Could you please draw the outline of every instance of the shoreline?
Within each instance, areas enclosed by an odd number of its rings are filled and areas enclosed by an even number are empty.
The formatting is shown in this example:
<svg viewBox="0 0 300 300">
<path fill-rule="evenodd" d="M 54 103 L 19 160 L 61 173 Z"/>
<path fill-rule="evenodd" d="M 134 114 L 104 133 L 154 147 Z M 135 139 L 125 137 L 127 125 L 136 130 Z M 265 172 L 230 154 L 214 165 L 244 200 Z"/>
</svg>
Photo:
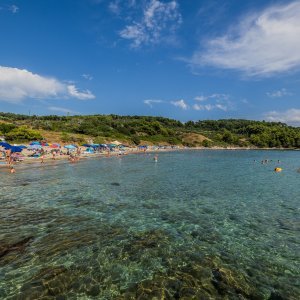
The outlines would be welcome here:
<svg viewBox="0 0 300 300">
<path fill-rule="evenodd" d="M 300 151 L 300 149 L 271 148 L 255 148 L 229 147 L 231 148 L 215 147 L 210 148 L 206 147 L 196 147 L 192 148 L 178 148 L 170 149 L 172 148 L 164 149 L 148 149 L 145 151 L 137 150 L 132 148 L 126 149 L 124 154 L 120 154 L 119 151 L 109 153 L 105 152 L 89 154 L 86 153 L 79 155 L 78 160 L 73 162 L 69 161 L 69 155 L 65 154 L 56 156 L 54 160 L 49 154 L 44 158 L 42 164 L 40 156 L 37 158 L 25 156 L 23 160 L 18 162 L 15 162 L 11 165 L 4 161 L 0 163 L 0 169 L 2 170 L 6 168 L 15 167 L 24 166 L 31 166 L 33 165 L 38 166 L 42 166 L 57 165 L 67 163 L 77 163 L 82 160 L 99 158 L 120 157 L 131 155 L 153 153 L 157 154 L 160 153 L 182 151 L 198 151 L 202 150 L 207 151 L 244 151 L 248 150 L 253 151 L 253 150 L 260 151 Z"/>
</svg>

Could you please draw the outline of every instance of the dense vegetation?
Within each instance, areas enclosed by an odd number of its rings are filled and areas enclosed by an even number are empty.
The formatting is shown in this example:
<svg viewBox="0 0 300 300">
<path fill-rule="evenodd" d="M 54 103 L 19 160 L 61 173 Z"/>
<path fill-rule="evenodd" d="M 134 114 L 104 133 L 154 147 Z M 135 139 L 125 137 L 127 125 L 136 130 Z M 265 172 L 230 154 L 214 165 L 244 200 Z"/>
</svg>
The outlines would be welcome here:
<svg viewBox="0 0 300 300">
<path fill-rule="evenodd" d="M 161 117 L 139 116 L 100 115 L 80 116 L 58 116 L 54 115 L 44 116 L 30 116 L 8 113 L 0 113 L 0 135 L 4 135 L 7 141 L 26 141 L 38 139 L 43 139 L 43 133 L 48 132 L 52 132 L 59 133 L 60 141 L 81 143 L 92 139 L 94 143 L 101 143 L 113 140 L 118 139 L 128 144 L 135 144 L 146 143 L 197 146 L 221 146 L 262 147 L 300 148 L 300 127 L 292 127 L 280 122 L 271 122 L 234 119 L 218 120 L 191 121 L 184 123 L 179 121 Z"/>
</svg>

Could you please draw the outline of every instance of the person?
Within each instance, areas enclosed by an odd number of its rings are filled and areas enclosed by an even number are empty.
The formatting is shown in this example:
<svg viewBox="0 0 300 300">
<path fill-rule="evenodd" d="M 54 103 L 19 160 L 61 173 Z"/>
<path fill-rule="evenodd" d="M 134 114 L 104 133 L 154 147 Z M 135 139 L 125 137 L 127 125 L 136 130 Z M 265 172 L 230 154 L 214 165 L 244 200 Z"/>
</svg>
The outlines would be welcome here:
<svg viewBox="0 0 300 300">
<path fill-rule="evenodd" d="M 13 166 L 10 167 L 10 172 L 11 174 L 16 172 Z"/>
<path fill-rule="evenodd" d="M 10 165 L 12 161 L 11 154 L 11 149 L 9 149 L 5 151 L 7 162 L 9 165 Z"/>
<path fill-rule="evenodd" d="M 154 162 L 158 162 L 158 156 L 156 154 L 154 157 Z"/>
<path fill-rule="evenodd" d="M 41 157 L 41 163 L 44 163 L 44 154 L 42 154 Z"/>
</svg>

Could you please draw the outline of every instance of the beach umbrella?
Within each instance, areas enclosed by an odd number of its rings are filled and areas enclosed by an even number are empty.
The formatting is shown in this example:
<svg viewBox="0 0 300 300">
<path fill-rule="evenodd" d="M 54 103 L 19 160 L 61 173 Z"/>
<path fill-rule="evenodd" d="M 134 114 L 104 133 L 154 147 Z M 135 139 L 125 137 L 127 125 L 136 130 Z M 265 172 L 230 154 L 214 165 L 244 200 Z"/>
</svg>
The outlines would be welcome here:
<svg viewBox="0 0 300 300">
<path fill-rule="evenodd" d="M 11 146 L 10 150 L 11 150 L 12 153 L 21 152 L 22 152 L 23 149 L 21 147 L 15 146 Z"/>
<path fill-rule="evenodd" d="M 42 146 L 49 146 L 49 144 L 45 142 L 42 142 Z"/>
<path fill-rule="evenodd" d="M 97 144 L 91 144 L 90 147 L 95 148 L 97 148 L 101 145 Z"/>
<path fill-rule="evenodd" d="M 52 148 L 56 148 L 60 147 L 60 144 L 56 143 L 54 143 L 49 146 Z"/>
<path fill-rule="evenodd" d="M 32 150 L 41 149 L 42 147 L 42 146 L 37 144 L 33 144 L 35 145 L 31 145 L 27 148 Z"/>
<path fill-rule="evenodd" d="M 4 142 L 0 142 L 0 146 L 4 147 L 6 150 L 10 149 L 12 146 L 8 143 Z"/>
<path fill-rule="evenodd" d="M 86 147 L 90 147 L 92 145 L 88 144 L 83 144 L 82 146 Z"/>
<path fill-rule="evenodd" d="M 17 147 L 24 149 L 26 149 L 28 147 L 24 145 L 20 145 Z"/>
<path fill-rule="evenodd" d="M 67 145 L 65 146 L 64 147 L 64 148 L 69 149 L 76 149 L 76 146 L 72 145 Z"/>
<path fill-rule="evenodd" d="M 29 144 L 30 145 L 41 145 L 41 143 L 37 141 L 34 141 Z"/>
</svg>

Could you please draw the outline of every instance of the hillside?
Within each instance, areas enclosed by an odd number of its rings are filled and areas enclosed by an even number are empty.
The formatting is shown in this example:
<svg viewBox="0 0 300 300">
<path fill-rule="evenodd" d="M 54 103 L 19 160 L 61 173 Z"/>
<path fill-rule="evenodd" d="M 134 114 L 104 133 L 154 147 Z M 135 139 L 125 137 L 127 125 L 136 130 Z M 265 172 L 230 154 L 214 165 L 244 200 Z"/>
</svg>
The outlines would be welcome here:
<svg viewBox="0 0 300 300">
<path fill-rule="evenodd" d="M 228 147 L 226 146 L 257 147 L 262 148 L 266 147 L 277 148 L 300 148 L 300 128 L 289 126 L 283 123 L 277 122 L 254 121 L 237 119 L 193 121 L 183 123 L 179 121 L 161 117 L 139 116 L 100 115 L 78 116 L 58 116 L 54 115 L 44 116 L 30 116 L 8 113 L 0 113 L 0 135 L 3 135 L 7 141 L 16 142 L 24 142 L 37 139 L 39 140 L 43 139 L 49 142 L 82 143 L 88 142 L 99 143 L 105 143 L 117 139 L 126 144 L 134 145 L 145 144 L 161 144 L 211 147 L 215 146 Z"/>
</svg>

